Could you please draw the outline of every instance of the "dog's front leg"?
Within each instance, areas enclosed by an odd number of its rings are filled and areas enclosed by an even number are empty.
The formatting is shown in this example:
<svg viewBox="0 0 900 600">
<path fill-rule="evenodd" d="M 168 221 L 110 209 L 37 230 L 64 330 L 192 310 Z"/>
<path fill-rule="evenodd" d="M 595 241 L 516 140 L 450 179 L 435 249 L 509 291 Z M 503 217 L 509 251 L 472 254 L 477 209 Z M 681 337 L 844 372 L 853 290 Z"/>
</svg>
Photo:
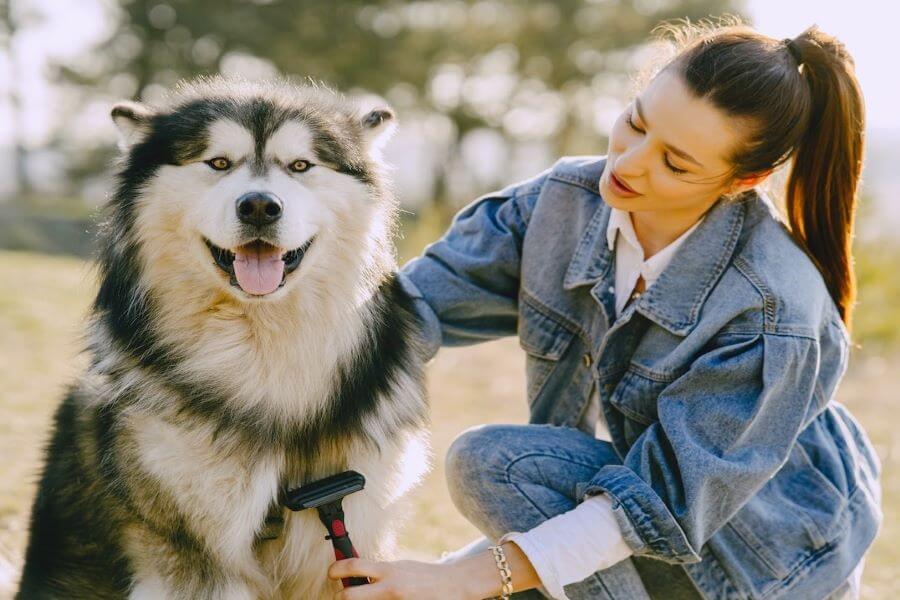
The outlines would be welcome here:
<svg viewBox="0 0 900 600">
<path fill-rule="evenodd" d="M 146 528 L 131 528 L 129 532 L 127 550 L 133 573 L 133 583 L 128 600 L 256 600 L 270 596 L 265 590 L 254 587 L 253 583 L 266 583 L 257 572 L 244 573 L 239 569 L 229 568 L 219 559 L 210 554 L 203 544 L 193 539 L 184 531 L 174 530 L 165 538 Z"/>
</svg>

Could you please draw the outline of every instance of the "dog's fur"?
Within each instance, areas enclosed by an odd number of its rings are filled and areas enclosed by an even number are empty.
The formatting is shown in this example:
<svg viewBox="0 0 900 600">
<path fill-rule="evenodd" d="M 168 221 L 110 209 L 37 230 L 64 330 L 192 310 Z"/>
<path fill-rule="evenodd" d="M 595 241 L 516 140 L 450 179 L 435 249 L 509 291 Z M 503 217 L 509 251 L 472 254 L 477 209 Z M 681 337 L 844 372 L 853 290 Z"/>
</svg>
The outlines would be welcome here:
<svg viewBox="0 0 900 600">
<path fill-rule="evenodd" d="M 389 108 L 365 111 L 325 88 L 281 82 L 237 83 L 214 78 L 182 85 L 163 106 L 121 103 L 111 113 L 121 133 L 122 159 L 101 240 L 99 288 L 88 326 L 89 369 L 73 386 L 58 410 L 34 509 L 19 598 L 329 598 L 335 587 L 325 576 L 334 555 L 314 510 L 292 514 L 278 504 L 281 491 L 350 468 L 365 474 L 367 486 L 344 501 L 349 531 L 361 555 L 378 559 L 392 555 L 392 518 L 403 495 L 425 470 L 428 451 L 422 370 L 411 300 L 397 284 L 391 240 L 398 208 L 386 186 L 379 148 L 394 120 Z M 282 251 L 308 246 L 300 264 L 274 292 L 259 297 L 245 292 L 216 260 L 214 248 L 231 249 L 260 238 Z M 277 224 L 260 228 L 237 221 L 235 200 L 247 191 L 266 191 L 283 199 L 283 215 Z M 205 162 L 224 155 L 233 163 L 228 171 L 217 171 Z M 317 165 L 299 174 L 285 167 L 298 158 Z M 262 534 L 267 522 L 277 528 L 279 515 L 284 525 L 273 540 Z"/>
</svg>

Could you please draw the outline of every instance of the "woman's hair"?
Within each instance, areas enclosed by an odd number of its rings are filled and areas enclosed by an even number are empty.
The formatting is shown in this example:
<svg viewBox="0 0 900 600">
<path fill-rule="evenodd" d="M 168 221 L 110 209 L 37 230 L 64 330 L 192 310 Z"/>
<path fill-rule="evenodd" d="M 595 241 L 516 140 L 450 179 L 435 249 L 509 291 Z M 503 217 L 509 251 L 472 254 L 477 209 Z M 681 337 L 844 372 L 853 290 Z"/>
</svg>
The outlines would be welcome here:
<svg viewBox="0 0 900 600">
<path fill-rule="evenodd" d="M 818 268 L 848 330 L 856 291 L 851 250 L 857 191 L 863 158 L 864 103 L 854 72 L 854 62 L 841 42 L 813 26 L 791 40 L 776 40 L 732 21 L 729 25 L 702 24 L 663 25 L 681 49 L 664 69 L 677 71 L 692 92 L 734 118 L 744 133 L 742 141 L 729 158 L 734 178 L 763 173 L 791 159 L 784 200 L 792 236 Z"/>
</svg>

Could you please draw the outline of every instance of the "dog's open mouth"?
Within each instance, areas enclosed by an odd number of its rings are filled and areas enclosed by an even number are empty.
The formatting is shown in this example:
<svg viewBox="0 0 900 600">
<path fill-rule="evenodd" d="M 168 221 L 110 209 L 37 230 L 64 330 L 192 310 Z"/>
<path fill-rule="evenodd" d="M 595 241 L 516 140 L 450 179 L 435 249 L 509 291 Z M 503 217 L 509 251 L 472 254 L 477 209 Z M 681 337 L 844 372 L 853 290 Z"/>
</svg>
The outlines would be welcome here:
<svg viewBox="0 0 900 600">
<path fill-rule="evenodd" d="M 208 240 L 204 240 L 219 268 L 229 275 L 231 284 L 238 287 L 248 294 L 262 296 L 272 293 L 284 285 L 287 276 L 298 268 L 306 252 L 314 240 L 314 236 L 298 248 L 288 251 L 261 240 L 256 240 L 231 250 L 218 247 Z"/>
</svg>

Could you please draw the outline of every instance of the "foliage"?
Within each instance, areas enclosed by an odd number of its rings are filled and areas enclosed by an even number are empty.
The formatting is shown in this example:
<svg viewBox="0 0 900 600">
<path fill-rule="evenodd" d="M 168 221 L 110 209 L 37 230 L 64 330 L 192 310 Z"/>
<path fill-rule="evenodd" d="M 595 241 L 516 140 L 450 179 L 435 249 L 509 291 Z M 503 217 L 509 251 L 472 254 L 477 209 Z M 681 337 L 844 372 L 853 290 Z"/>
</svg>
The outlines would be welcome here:
<svg viewBox="0 0 900 600">
<path fill-rule="evenodd" d="M 739 10 L 741 0 L 422 0 L 414 2 L 344 0 L 340 1 L 156 0 L 132 0 L 121 3 L 110 38 L 78 60 L 59 68 L 62 79 L 115 95 L 122 93 L 146 100 L 183 77 L 218 72 L 255 76 L 275 73 L 319 80 L 345 91 L 365 91 L 387 97 L 399 110 L 444 116 L 452 124 L 451 148 L 445 169 L 459 169 L 453 160 L 457 142 L 469 131 L 483 127 L 500 134 L 507 142 L 541 142 L 555 155 L 583 153 L 601 148 L 607 123 L 597 115 L 610 110 L 609 99 L 621 99 L 627 92 L 629 75 L 634 70 L 631 51 L 645 43 L 652 28 L 665 18 L 696 18 Z M 437 199 L 450 195 L 445 183 L 450 173 L 437 173 Z M 497 180 L 506 180 L 509 174 L 497 173 Z"/>
<path fill-rule="evenodd" d="M 854 250 L 858 289 L 858 301 L 854 312 L 853 337 L 866 351 L 877 352 L 889 346 L 897 346 L 900 341 L 900 279 L 897 275 L 897 266 L 900 262 L 900 247 L 886 239 L 879 239 L 857 244 Z"/>
</svg>

